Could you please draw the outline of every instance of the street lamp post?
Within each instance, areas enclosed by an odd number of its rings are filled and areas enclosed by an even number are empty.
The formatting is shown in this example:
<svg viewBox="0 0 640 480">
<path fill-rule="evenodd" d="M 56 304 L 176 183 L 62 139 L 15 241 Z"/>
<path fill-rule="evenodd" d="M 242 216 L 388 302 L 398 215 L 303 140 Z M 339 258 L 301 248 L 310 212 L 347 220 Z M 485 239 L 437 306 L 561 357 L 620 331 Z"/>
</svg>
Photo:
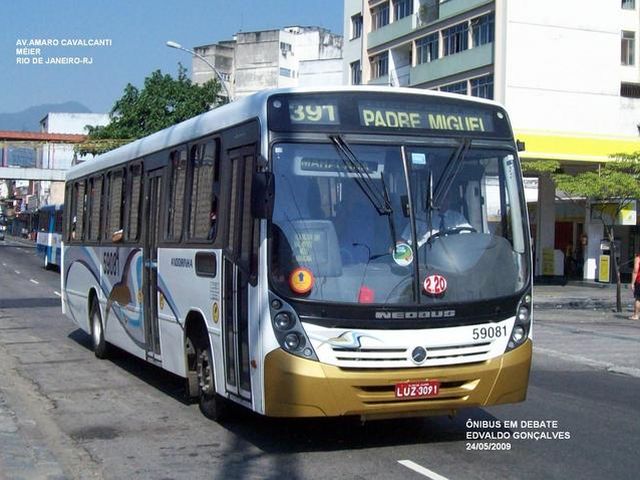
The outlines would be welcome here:
<svg viewBox="0 0 640 480">
<path fill-rule="evenodd" d="M 205 57 L 199 54 L 193 50 L 187 48 L 176 42 L 172 41 L 167 41 L 166 44 L 168 47 L 178 49 L 184 51 L 193 55 L 201 60 L 211 68 L 216 75 L 221 84 L 221 85 L 225 92 L 230 103 L 233 99 L 220 73 L 213 64 L 208 61 Z"/>
</svg>

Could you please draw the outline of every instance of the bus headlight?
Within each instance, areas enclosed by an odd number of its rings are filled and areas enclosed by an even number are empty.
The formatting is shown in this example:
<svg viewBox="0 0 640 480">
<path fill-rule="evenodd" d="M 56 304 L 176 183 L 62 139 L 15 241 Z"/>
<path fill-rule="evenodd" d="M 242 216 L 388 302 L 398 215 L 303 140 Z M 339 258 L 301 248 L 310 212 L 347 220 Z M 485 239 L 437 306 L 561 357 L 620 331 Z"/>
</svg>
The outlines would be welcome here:
<svg viewBox="0 0 640 480">
<path fill-rule="evenodd" d="M 284 345 L 286 349 L 290 351 L 294 351 L 299 350 L 303 345 L 304 347 L 305 342 L 303 337 L 297 333 L 289 333 L 284 338 Z"/>
<path fill-rule="evenodd" d="M 291 329 L 295 325 L 295 321 L 292 316 L 292 315 L 286 312 L 279 312 L 274 318 L 273 323 L 276 329 L 282 331 L 286 331 Z"/>
<path fill-rule="evenodd" d="M 287 352 L 300 357 L 317 361 L 318 359 L 294 310 L 283 301 L 271 294 L 269 303 L 273 329 L 276 338 L 280 346 Z"/>
<path fill-rule="evenodd" d="M 514 324 L 506 350 L 506 352 L 510 351 L 523 344 L 529 336 L 531 324 L 531 312 L 532 306 L 531 304 L 532 298 L 530 293 L 526 293 L 519 302 L 516 312 L 516 316 Z"/>
</svg>

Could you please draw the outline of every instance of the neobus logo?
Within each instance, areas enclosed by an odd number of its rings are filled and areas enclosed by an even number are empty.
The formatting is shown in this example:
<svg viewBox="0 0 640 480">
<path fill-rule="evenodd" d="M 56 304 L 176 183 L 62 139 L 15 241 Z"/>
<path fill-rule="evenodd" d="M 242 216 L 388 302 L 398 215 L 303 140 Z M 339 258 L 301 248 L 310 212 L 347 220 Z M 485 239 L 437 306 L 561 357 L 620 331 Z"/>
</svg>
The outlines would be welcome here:
<svg viewBox="0 0 640 480">
<path fill-rule="evenodd" d="M 375 312 L 375 319 L 416 319 L 439 318 L 448 318 L 455 317 L 456 314 L 456 310 L 433 310 L 429 311 L 396 311 L 392 312 L 386 311 L 379 311 Z"/>
</svg>

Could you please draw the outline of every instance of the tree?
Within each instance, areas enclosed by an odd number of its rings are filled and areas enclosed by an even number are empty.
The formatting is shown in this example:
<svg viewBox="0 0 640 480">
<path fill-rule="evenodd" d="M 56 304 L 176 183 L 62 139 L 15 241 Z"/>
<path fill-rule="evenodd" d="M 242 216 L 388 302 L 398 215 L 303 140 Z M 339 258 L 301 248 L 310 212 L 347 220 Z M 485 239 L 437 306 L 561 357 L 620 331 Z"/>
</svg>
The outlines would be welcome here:
<svg viewBox="0 0 640 480">
<path fill-rule="evenodd" d="M 185 68 L 179 63 L 177 80 L 157 70 L 144 79 L 144 87 L 140 90 L 129 82 L 124 89 L 122 97 L 116 101 L 110 113 L 111 122 L 105 126 L 89 126 L 88 140 L 76 146 L 75 150 L 78 155 L 102 153 L 180 122 L 207 111 L 211 108 L 226 102 L 226 98 L 220 96 L 221 87 L 217 80 L 213 79 L 201 86 L 195 84 L 187 77 Z"/>
<path fill-rule="evenodd" d="M 640 199 L 640 151 L 632 154 L 616 154 L 612 156 L 612 160 L 600 166 L 597 171 L 589 171 L 573 175 L 558 173 L 551 174 L 557 188 L 571 196 L 584 198 L 591 202 L 592 216 L 602 222 L 606 237 L 610 242 L 614 276 L 616 280 L 616 312 L 622 312 L 621 297 L 621 291 L 620 268 L 614 240 L 614 227 L 621 213 L 633 200 Z"/>
</svg>

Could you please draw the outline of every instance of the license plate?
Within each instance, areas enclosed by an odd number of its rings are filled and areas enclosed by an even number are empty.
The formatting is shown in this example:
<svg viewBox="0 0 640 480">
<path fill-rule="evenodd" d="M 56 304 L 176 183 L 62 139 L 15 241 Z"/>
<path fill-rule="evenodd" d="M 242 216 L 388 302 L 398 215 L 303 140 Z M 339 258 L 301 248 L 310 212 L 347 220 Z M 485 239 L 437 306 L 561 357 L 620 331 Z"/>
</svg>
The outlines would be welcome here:
<svg viewBox="0 0 640 480">
<path fill-rule="evenodd" d="M 399 383 L 395 385 L 395 397 L 399 399 L 404 399 L 425 398 L 434 397 L 439 394 L 440 382 L 438 381 L 422 381 L 418 382 L 409 382 Z"/>
</svg>

